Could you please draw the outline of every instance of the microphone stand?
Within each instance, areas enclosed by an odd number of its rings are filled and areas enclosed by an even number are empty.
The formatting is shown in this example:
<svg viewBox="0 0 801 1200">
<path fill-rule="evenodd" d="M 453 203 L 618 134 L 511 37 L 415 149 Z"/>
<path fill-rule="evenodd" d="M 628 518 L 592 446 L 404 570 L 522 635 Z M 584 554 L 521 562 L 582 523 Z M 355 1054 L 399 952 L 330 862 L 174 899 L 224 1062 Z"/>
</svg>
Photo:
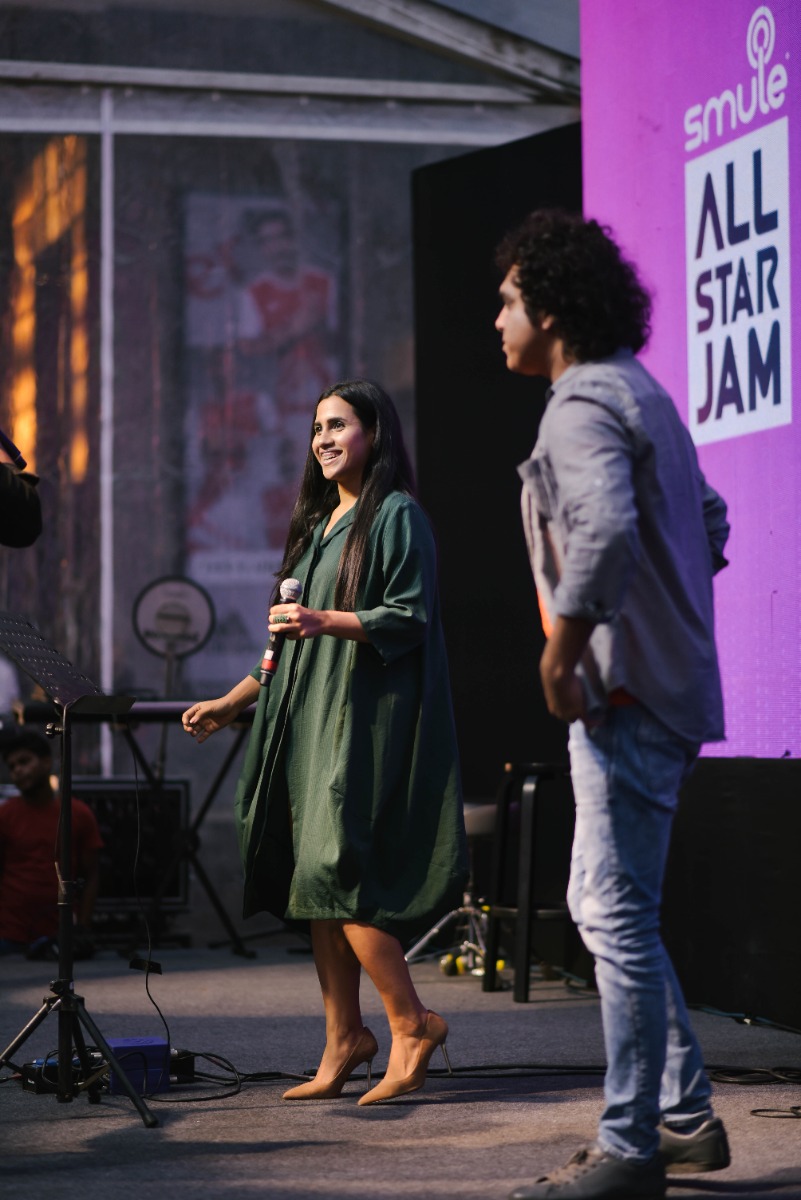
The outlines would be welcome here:
<svg viewBox="0 0 801 1200">
<path fill-rule="evenodd" d="M 60 831 L 57 871 L 58 877 L 58 978 L 50 983 L 51 996 L 43 998 L 42 1006 L 0 1055 L 0 1068 L 7 1065 L 20 1075 L 22 1069 L 12 1061 L 12 1056 L 53 1011 L 58 1015 L 58 1053 L 56 1095 L 58 1102 L 70 1102 L 80 1090 L 87 1090 L 89 1103 L 100 1103 L 100 1085 L 98 1072 L 90 1062 L 83 1030 L 87 1032 L 138 1111 L 146 1127 L 158 1126 L 158 1120 L 134 1088 L 100 1031 L 86 1010 L 84 999 L 74 991 L 73 911 L 75 883 L 72 877 L 71 714 L 126 714 L 133 703 L 133 698 L 107 696 L 89 679 L 80 673 L 49 644 L 27 620 L 9 613 L 0 613 L 0 648 L 46 691 L 60 713 L 60 720 L 47 726 L 46 731 L 49 737 L 61 736 Z M 82 1079 L 76 1082 L 73 1060 L 73 1046 L 80 1066 Z"/>
</svg>

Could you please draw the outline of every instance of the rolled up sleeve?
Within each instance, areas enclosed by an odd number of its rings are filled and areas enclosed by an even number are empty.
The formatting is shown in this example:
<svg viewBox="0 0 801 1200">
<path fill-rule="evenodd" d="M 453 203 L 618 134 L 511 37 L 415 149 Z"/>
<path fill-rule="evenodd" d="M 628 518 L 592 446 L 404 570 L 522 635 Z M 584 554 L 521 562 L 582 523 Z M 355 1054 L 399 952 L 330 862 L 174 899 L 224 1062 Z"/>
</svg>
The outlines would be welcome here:
<svg viewBox="0 0 801 1200">
<path fill-rule="evenodd" d="M 729 537 L 730 527 L 727 517 L 727 506 L 725 500 L 702 478 L 702 494 L 703 516 L 712 561 L 713 573 L 717 573 L 729 564 L 723 552 Z"/>
<path fill-rule="evenodd" d="M 634 449 L 626 429 L 613 412 L 592 401 L 576 398 L 562 405 L 549 431 L 549 454 L 554 475 L 559 481 L 559 525 L 565 532 L 559 581 L 554 592 L 554 607 L 556 615 L 587 620 L 595 624 L 609 622 L 619 611 L 639 556 L 638 518 L 633 482 Z"/>
<path fill-rule="evenodd" d="M 386 664 L 423 644 L 425 640 L 434 601 L 436 582 L 436 553 L 432 531 L 425 515 L 413 501 L 394 509 L 383 526 L 373 551 L 381 560 L 372 565 L 366 599 L 368 603 L 375 597 L 376 603 L 356 611 L 372 645 Z"/>
</svg>

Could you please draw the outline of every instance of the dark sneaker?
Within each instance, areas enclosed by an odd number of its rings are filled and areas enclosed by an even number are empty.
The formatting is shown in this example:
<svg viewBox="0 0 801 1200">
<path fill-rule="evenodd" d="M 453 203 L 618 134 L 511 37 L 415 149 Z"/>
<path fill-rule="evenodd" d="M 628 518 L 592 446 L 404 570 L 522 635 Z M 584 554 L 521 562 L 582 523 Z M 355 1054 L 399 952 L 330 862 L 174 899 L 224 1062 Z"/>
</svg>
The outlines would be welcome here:
<svg viewBox="0 0 801 1200">
<path fill-rule="evenodd" d="M 668 1174 L 699 1173 L 728 1168 L 731 1160 L 727 1136 L 720 1118 L 709 1118 L 693 1133 L 683 1134 L 663 1124 L 659 1127 L 661 1156 Z"/>
<path fill-rule="evenodd" d="M 594 1146 L 578 1151 L 566 1165 L 539 1179 L 529 1186 L 521 1186 L 510 1193 L 509 1200 L 662 1200 L 666 1192 L 664 1163 L 659 1154 L 645 1164 L 631 1163 L 611 1156 Z"/>
</svg>

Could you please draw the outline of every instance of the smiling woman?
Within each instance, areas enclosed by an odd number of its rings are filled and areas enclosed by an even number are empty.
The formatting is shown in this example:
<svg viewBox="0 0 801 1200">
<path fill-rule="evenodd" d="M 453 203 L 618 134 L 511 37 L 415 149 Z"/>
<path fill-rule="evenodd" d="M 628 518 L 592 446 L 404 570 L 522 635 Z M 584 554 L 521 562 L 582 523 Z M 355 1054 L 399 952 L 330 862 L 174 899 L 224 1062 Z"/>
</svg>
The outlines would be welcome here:
<svg viewBox="0 0 801 1200">
<path fill-rule="evenodd" d="M 365 429 L 352 406 L 339 395 L 331 395 L 320 401 L 313 429 L 312 449 L 320 464 L 325 479 L 336 483 L 339 491 L 340 501 L 339 509 L 333 513 L 329 524 L 333 525 L 340 515 L 356 502 L 361 486 L 363 474 L 371 452 L 375 437 L 375 429 Z"/>
<path fill-rule="evenodd" d="M 393 1038 L 385 1078 L 358 1101 L 365 1105 L 422 1088 L 431 1054 L 447 1040 L 447 1022 L 423 1006 L 410 978 L 402 946 L 460 900 L 466 877 L 466 849 L 449 677 L 440 618 L 433 532 L 413 493 L 413 478 L 395 405 L 376 383 L 355 379 L 326 389 L 317 405 L 302 482 L 292 517 L 279 579 L 292 575 L 303 583 L 302 603 L 272 603 L 269 627 L 295 645 L 281 656 L 270 691 L 259 687 L 259 668 L 222 698 L 193 705 L 183 715 L 184 728 L 200 743 L 258 698 L 258 706 L 235 805 L 245 876 L 245 916 L 265 909 L 287 920 L 309 923 L 326 1016 L 327 1044 L 316 1078 L 286 1092 L 285 1099 L 321 1099 L 339 1095 L 350 1073 L 377 1053 L 377 1043 L 362 1021 L 358 995 L 361 969 L 366 969 L 383 1000 Z"/>
</svg>

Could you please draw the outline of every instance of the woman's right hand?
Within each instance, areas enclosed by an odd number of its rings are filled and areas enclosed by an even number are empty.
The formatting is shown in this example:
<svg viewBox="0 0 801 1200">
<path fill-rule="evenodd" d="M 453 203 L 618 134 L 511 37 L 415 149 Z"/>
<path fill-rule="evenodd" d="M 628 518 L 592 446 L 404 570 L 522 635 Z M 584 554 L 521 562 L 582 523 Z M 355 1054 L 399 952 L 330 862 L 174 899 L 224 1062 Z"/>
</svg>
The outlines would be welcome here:
<svg viewBox="0 0 801 1200">
<path fill-rule="evenodd" d="M 214 700 L 198 702 L 189 707 L 182 715 L 182 728 L 201 744 L 215 732 L 231 723 L 238 715 L 239 709 L 227 696 Z"/>
</svg>

